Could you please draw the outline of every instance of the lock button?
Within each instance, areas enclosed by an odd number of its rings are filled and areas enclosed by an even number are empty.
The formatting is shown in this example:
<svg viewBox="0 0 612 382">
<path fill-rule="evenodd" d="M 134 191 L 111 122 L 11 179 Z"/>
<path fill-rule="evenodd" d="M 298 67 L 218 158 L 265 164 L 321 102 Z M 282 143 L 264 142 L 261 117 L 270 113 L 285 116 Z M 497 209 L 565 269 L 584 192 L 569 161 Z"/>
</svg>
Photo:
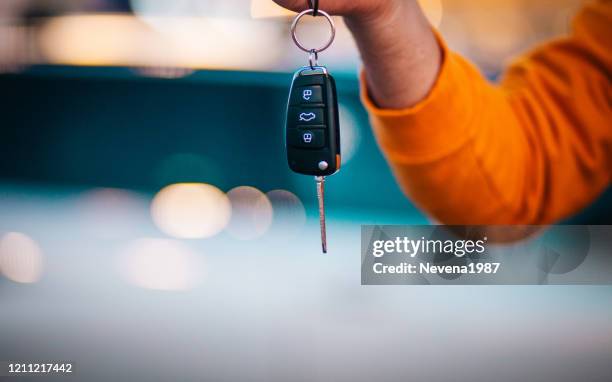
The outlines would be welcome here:
<svg viewBox="0 0 612 382">
<path fill-rule="evenodd" d="M 322 86 L 310 86 L 298 87 L 293 90 L 291 100 L 291 104 L 295 105 L 304 104 L 319 104 L 323 103 Z"/>
<path fill-rule="evenodd" d="M 287 133 L 288 143 L 293 146 L 301 148 L 321 148 L 325 146 L 325 137 L 324 130 L 318 129 L 289 129 Z"/>
</svg>

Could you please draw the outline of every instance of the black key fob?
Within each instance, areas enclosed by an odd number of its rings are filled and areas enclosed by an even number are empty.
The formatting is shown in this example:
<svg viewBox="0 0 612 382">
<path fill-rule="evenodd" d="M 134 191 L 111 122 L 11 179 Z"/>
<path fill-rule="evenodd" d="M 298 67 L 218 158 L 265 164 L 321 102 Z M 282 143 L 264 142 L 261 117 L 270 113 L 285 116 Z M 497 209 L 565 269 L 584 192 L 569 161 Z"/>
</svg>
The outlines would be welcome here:
<svg viewBox="0 0 612 382">
<path fill-rule="evenodd" d="M 339 170 L 341 162 L 339 124 L 337 97 L 335 81 L 325 67 L 317 66 L 312 67 L 308 66 L 302 68 L 295 73 L 291 87 L 287 108 L 286 131 L 286 148 L 289 167 L 295 172 L 306 175 L 323 176 L 331 175 Z"/>
</svg>

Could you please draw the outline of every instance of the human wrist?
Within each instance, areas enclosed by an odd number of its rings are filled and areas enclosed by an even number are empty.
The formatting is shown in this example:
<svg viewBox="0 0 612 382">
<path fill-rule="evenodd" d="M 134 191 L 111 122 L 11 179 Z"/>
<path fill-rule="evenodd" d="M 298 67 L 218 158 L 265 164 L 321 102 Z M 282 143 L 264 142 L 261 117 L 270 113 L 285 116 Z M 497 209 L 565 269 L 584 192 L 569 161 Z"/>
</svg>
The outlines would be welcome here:
<svg viewBox="0 0 612 382">
<path fill-rule="evenodd" d="M 348 16 L 346 22 L 354 37 L 360 51 L 365 70 L 370 96 L 381 107 L 398 109 L 411 106 L 423 99 L 428 93 L 436 79 L 440 63 L 441 51 L 431 27 L 416 0 L 412 1 L 391 0 L 384 3 L 384 9 L 379 9 L 368 16 L 361 13 Z"/>
</svg>

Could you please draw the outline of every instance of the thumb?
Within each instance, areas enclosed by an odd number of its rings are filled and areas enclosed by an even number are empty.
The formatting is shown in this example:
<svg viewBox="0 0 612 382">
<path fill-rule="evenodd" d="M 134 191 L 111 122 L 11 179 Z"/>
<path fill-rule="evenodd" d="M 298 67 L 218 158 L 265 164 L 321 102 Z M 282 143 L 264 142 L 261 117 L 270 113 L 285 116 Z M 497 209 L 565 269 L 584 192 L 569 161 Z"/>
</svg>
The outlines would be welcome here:
<svg viewBox="0 0 612 382">
<path fill-rule="evenodd" d="M 369 0 L 319 0 L 319 9 L 332 14 L 345 16 L 360 11 L 366 3 L 374 3 L 377 1 Z M 283 7 L 296 12 L 300 12 L 310 8 L 308 0 L 272 0 Z"/>
</svg>

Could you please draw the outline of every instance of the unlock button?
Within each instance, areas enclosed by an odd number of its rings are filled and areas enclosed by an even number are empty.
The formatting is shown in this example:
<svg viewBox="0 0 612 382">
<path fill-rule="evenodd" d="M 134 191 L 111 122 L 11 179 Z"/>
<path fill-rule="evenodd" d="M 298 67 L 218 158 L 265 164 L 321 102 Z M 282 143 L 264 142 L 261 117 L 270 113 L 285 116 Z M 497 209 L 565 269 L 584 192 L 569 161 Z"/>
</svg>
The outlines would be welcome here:
<svg viewBox="0 0 612 382">
<path fill-rule="evenodd" d="M 322 148 L 325 144 L 324 130 L 315 129 L 309 130 L 293 129 L 288 130 L 288 143 L 293 146 L 303 148 Z"/>
</svg>

